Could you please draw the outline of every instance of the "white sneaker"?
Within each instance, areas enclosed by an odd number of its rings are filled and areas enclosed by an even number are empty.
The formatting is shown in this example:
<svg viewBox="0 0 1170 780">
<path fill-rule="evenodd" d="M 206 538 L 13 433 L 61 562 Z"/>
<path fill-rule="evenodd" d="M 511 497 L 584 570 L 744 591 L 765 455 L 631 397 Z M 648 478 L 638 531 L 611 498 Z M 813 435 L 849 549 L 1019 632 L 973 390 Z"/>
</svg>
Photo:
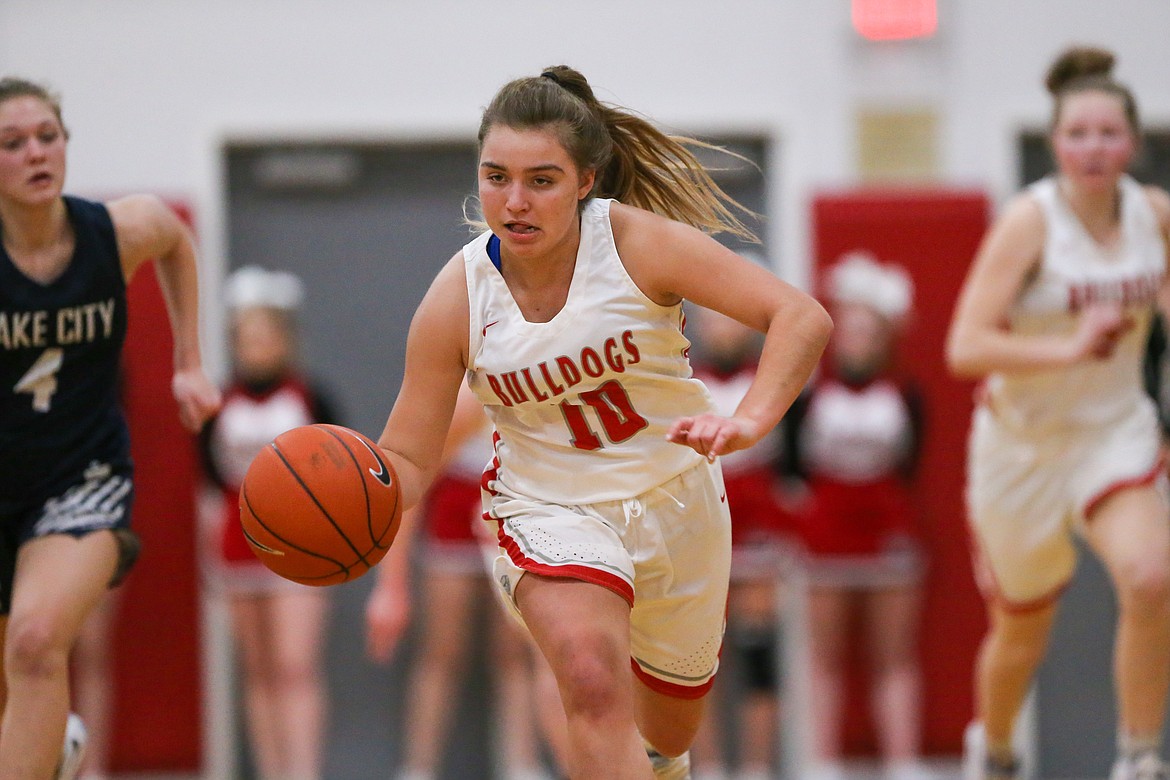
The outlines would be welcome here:
<svg viewBox="0 0 1170 780">
<path fill-rule="evenodd" d="M 964 742 L 962 766 L 962 780 L 1014 780 L 1020 776 L 1018 760 L 1009 765 L 1004 765 L 992 760 L 987 752 L 985 733 L 981 722 L 972 722 L 964 732 Z"/>
<path fill-rule="evenodd" d="M 1124 758 L 1120 757 L 1116 760 L 1110 775 L 1110 780 L 1170 780 L 1170 770 L 1157 754 L 1152 752 L 1146 752 L 1135 758 Z"/>
<path fill-rule="evenodd" d="M 87 732 L 83 722 L 77 714 L 71 712 L 68 717 L 61 758 L 53 780 L 74 780 L 79 770 L 84 756 L 87 737 Z"/>
<path fill-rule="evenodd" d="M 656 780 L 690 780 L 690 756 L 689 751 L 675 757 L 664 756 L 651 747 L 647 746 L 646 751 L 650 759 Z"/>
</svg>

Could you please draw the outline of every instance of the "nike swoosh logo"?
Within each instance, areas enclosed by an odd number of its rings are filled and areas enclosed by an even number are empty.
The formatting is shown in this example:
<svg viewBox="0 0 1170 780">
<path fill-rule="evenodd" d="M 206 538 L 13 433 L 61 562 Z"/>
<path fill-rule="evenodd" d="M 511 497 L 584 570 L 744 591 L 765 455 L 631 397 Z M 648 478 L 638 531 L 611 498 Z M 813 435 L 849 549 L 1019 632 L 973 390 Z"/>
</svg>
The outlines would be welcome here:
<svg viewBox="0 0 1170 780">
<path fill-rule="evenodd" d="M 368 468 L 367 471 L 384 486 L 389 487 L 391 483 L 390 475 L 380 455 L 373 450 L 364 440 L 356 436 L 354 438 L 365 447 L 376 461 L 378 465 L 378 470 L 376 471 L 372 468 Z"/>
<path fill-rule="evenodd" d="M 495 320 L 485 325 L 482 330 L 481 335 L 486 337 L 486 330 L 496 324 L 498 324 L 499 320 Z"/>
</svg>

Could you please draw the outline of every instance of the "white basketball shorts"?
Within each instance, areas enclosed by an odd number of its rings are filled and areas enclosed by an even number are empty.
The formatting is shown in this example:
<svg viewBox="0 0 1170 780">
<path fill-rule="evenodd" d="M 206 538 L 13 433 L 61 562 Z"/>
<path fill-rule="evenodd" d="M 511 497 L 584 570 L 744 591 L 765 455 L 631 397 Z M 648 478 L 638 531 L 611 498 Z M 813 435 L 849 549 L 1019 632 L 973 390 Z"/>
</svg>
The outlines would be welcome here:
<svg viewBox="0 0 1170 780">
<path fill-rule="evenodd" d="M 1126 486 L 1157 482 L 1164 491 L 1167 482 L 1159 456 L 1159 431 L 1152 408 L 1142 406 L 1111 426 L 1033 438 L 1003 426 L 986 406 L 976 409 L 969 438 L 967 496 L 969 518 L 981 561 L 982 588 L 1017 609 L 1044 605 L 1057 597 L 1072 579 L 1077 560 L 1073 534 L 1083 533 L 1086 520 L 1099 500 Z"/>
<path fill-rule="evenodd" d="M 622 596 L 631 606 L 631 661 L 635 676 L 654 691 L 681 698 L 699 698 L 708 691 L 717 670 L 725 622 L 731 553 L 730 522 L 720 465 L 704 462 L 636 498 L 572 506 L 552 504 L 514 495 L 492 482 L 495 492 L 484 492 L 486 516 L 498 529 L 499 554 L 493 565 L 493 578 L 507 605 L 520 617 L 513 598 L 517 583 L 526 572 L 593 582 Z"/>
</svg>

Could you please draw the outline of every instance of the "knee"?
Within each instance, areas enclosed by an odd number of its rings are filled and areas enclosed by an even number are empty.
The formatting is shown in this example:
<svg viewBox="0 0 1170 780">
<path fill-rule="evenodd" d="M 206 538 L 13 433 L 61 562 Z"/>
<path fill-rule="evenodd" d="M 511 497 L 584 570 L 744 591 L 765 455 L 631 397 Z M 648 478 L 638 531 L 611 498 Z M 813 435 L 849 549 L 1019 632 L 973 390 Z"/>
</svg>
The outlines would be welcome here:
<svg viewBox="0 0 1170 780">
<path fill-rule="evenodd" d="M 1125 567 L 1117 576 L 1117 597 L 1121 609 L 1139 614 L 1162 614 L 1170 611 L 1170 571 L 1163 561 L 1140 561 Z"/>
<path fill-rule="evenodd" d="M 320 670 L 315 655 L 310 653 L 285 653 L 277 655 L 271 675 L 274 686 L 279 690 L 298 689 L 319 684 Z"/>
<path fill-rule="evenodd" d="M 567 710 L 582 714 L 598 715 L 611 711 L 624 696 L 629 694 L 630 683 L 629 678 L 628 655 L 609 643 L 597 638 L 573 637 L 562 642 L 557 648 L 554 659 L 550 659 Z"/>
<path fill-rule="evenodd" d="M 1047 635 L 1025 636 L 993 631 L 985 640 L 982 652 L 984 664 L 990 663 L 994 666 L 1025 668 L 1033 668 L 1043 660 L 1047 650 Z"/>
<path fill-rule="evenodd" d="M 68 644 L 48 621 L 37 616 L 30 619 L 15 619 L 9 623 L 6 638 L 5 664 L 10 676 L 25 676 L 48 677 L 67 674 L 69 651 Z"/>
</svg>

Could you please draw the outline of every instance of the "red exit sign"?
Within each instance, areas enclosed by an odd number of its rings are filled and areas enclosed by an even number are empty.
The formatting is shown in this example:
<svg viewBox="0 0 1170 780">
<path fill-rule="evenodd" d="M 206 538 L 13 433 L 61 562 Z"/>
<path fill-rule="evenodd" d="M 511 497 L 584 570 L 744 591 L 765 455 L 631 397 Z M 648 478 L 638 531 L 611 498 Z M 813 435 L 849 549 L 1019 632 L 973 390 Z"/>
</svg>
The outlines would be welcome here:
<svg viewBox="0 0 1170 780">
<path fill-rule="evenodd" d="M 900 40 L 929 37 L 937 30 L 937 13 L 936 0 L 852 0 L 852 22 L 856 31 L 866 39 L 878 41 L 887 40 Z"/>
</svg>

